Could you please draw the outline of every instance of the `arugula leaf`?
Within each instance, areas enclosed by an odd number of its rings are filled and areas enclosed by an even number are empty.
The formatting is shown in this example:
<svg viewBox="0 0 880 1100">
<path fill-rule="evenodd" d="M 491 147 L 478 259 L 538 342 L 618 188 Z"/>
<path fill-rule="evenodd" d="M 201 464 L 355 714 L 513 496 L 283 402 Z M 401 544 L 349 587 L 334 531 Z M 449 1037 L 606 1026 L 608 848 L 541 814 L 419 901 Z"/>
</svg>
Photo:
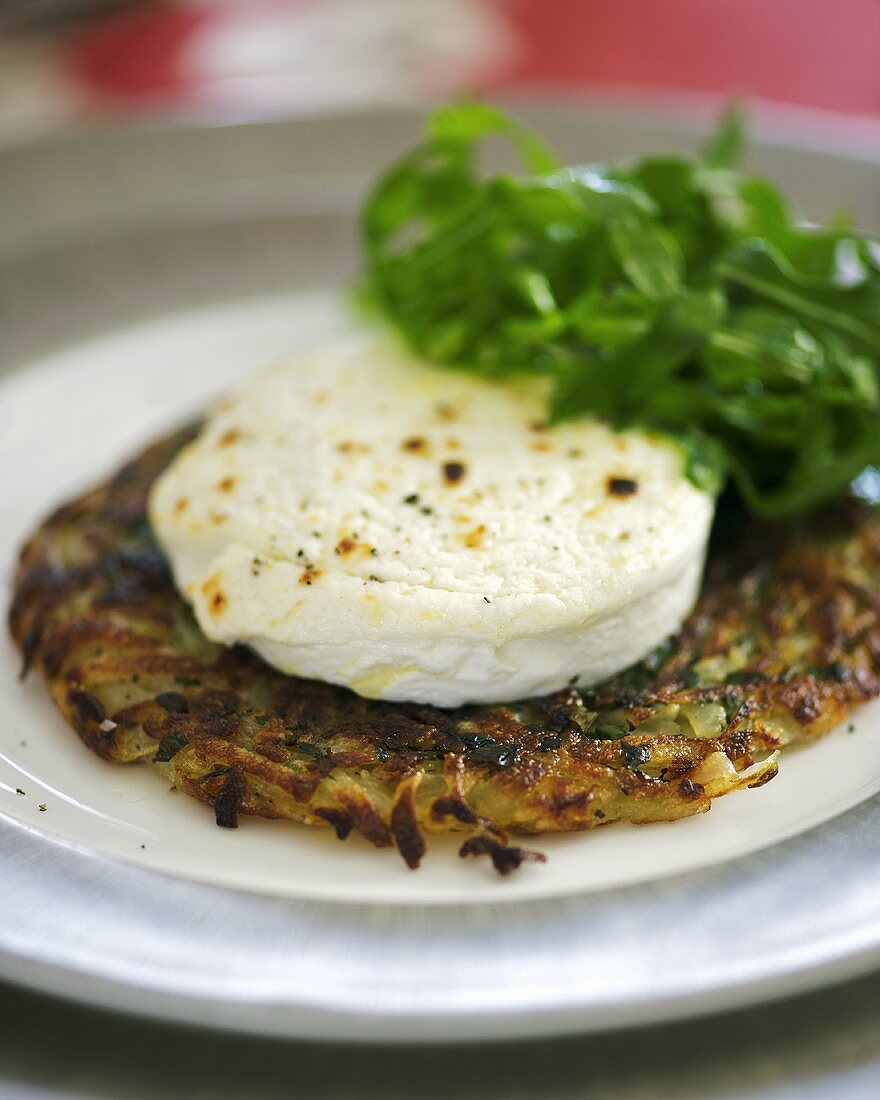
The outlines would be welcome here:
<svg viewBox="0 0 880 1100">
<path fill-rule="evenodd" d="M 638 424 L 679 440 L 692 481 L 718 492 L 729 475 L 747 506 L 765 517 L 785 516 L 814 506 L 838 494 L 862 468 L 880 463 L 880 247 L 842 223 L 823 229 L 806 228 L 771 181 L 735 171 L 744 147 L 743 111 L 731 107 L 700 159 L 656 155 L 624 164 L 563 167 L 540 140 L 494 107 L 460 102 L 433 115 L 426 140 L 389 169 L 368 197 L 363 210 L 364 300 L 397 328 L 414 351 L 435 363 L 500 379 L 527 372 L 552 378 L 551 422 L 591 412 L 619 427 Z M 490 135 L 509 141 L 522 166 L 521 174 L 482 174 L 478 164 L 479 146 Z"/>
<path fill-rule="evenodd" d="M 457 145 L 470 144 L 492 134 L 499 134 L 507 137 L 514 142 L 526 166 L 534 174 L 547 174 L 558 170 L 561 166 L 553 153 L 532 131 L 506 116 L 503 112 L 483 102 L 469 102 L 464 105 L 454 105 L 437 110 L 430 121 L 429 134 L 436 141 Z"/>
<path fill-rule="evenodd" d="M 596 287 L 591 287 L 569 305 L 566 318 L 562 321 L 587 343 L 604 349 L 613 350 L 632 344 L 647 334 L 656 322 L 659 311 L 657 303 L 635 290 L 624 287 L 617 287 L 608 292 Z"/>
<path fill-rule="evenodd" d="M 841 285 L 836 279 L 836 273 L 820 276 L 797 270 L 784 254 L 765 242 L 749 239 L 719 261 L 718 272 L 722 278 L 749 292 L 752 298 L 770 303 L 796 315 L 805 323 L 813 323 L 849 336 L 866 350 L 880 353 L 880 281 L 854 286 Z"/>
<path fill-rule="evenodd" d="M 677 242 L 665 229 L 656 225 L 644 214 L 632 208 L 625 208 L 608 218 L 606 224 L 613 255 L 633 286 L 650 300 L 661 301 L 670 297 L 682 288 L 683 258 Z"/>
<path fill-rule="evenodd" d="M 702 160 L 712 168 L 734 168 L 741 162 L 745 149 L 745 115 L 742 105 L 734 101 L 726 108 L 717 131 L 703 149 Z"/>
</svg>

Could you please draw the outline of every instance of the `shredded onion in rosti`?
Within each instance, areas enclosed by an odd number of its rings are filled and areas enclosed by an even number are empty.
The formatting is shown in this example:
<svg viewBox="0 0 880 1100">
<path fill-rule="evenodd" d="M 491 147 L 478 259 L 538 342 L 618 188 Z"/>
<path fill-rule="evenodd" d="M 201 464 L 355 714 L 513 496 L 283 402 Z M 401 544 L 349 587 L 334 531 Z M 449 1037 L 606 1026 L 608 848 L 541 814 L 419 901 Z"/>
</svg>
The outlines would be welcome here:
<svg viewBox="0 0 880 1100">
<path fill-rule="evenodd" d="M 778 751 L 739 772 L 733 763 L 723 751 L 717 751 L 709 754 L 690 776 L 693 781 L 702 785 L 711 797 L 732 789 L 759 785 L 774 775 L 777 769 Z"/>
<path fill-rule="evenodd" d="M 688 736 L 688 726 L 696 738 L 713 738 L 719 736 L 727 724 L 727 718 L 725 710 L 721 704 L 713 702 L 704 703 L 684 703 L 679 707 L 678 721 L 680 725 L 684 727 L 684 732 Z"/>
</svg>

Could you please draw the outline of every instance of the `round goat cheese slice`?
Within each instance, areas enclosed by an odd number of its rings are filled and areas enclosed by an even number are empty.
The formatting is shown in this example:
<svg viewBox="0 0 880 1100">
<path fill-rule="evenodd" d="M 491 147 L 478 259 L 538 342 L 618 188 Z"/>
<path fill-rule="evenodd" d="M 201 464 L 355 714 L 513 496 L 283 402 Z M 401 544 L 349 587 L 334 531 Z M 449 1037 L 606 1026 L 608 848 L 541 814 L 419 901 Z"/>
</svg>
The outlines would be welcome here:
<svg viewBox="0 0 880 1100">
<path fill-rule="evenodd" d="M 284 673 L 345 685 L 366 697 L 444 705 L 508 701 L 599 681 L 642 657 L 678 628 L 697 596 L 714 501 L 685 478 L 682 454 L 672 443 L 641 431 L 616 432 L 600 420 L 586 419 L 545 427 L 548 390 L 542 379 L 503 384 L 423 364 L 386 333 L 364 332 L 341 337 L 268 370 L 212 411 L 199 435 L 157 480 L 150 498 L 151 523 L 204 633 L 216 642 L 246 644 Z"/>
</svg>

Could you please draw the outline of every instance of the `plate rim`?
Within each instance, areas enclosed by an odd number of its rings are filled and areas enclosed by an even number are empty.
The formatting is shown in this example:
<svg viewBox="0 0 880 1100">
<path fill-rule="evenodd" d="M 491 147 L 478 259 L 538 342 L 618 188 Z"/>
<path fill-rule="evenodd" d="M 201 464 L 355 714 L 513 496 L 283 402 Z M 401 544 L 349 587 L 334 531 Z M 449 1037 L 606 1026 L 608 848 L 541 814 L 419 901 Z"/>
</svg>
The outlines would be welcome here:
<svg viewBox="0 0 880 1100">
<path fill-rule="evenodd" d="M 855 978 L 880 966 L 880 898 L 873 905 L 873 916 L 856 931 L 838 928 L 836 908 L 819 952 L 813 939 L 809 963 L 795 950 L 771 967 L 750 968 L 748 957 L 729 959 L 728 980 L 701 980 L 701 966 L 686 967 L 685 981 L 642 997 L 617 996 L 613 982 L 585 997 L 584 977 L 599 954 L 615 950 L 608 938 L 568 974 L 582 994 L 561 1004 L 521 1004 L 508 1009 L 457 984 L 474 961 L 451 971 L 449 981 L 435 991 L 426 1012 L 424 990 L 395 988 L 393 1007 L 376 998 L 374 1009 L 364 1007 L 364 991 L 386 993 L 381 962 L 367 962 L 368 971 L 334 998 L 261 996 L 259 992 L 265 974 L 236 974 L 246 988 L 228 997 L 205 992 L 206 982 L 217 978 L 212 957 L 208 974 L 203 967 L 143 970 L 138 981 L 139 953 L 125 952 L 129 929 L 95 956 L 68 938 L 70 902 L 105 927 L 119 919 L 119 903 L 107 889 L 111 877 L 120 893 L 145 906 L 145 915 L 176 923 L 167 906 L 169 886 L 182 924 L 203 938 L 213 919 L 222 927 L 229 910 L 216 914 L 219 900 L 247 905 L 265 919 L 274 912 L 276 930 L 304 932 L 312 948 L 314 930 L 334 904 L 277 898 L 191 882 L 156 871 L 119 863 L 111 857 L 41 833 L 39 829 L 0 814 L 0 855 L 9 889 L 5 922 L 0 923 L 0 977 L 15 984 L 103 1010 L 234 1033 L 331 1042 L 403 1044 L 505 1041 L 602 1032 L 687 1019 L 780 1000 Z M 699 898 L 710 879 L 737 877 L 746 885 L 767 873 L 760 865 L 772 862 L 779 877 L 781 857 L 787 864 L 814 863 L 825 839 L 846 840 L 852 825 L 871 813 L 870 839 L 880 838 L 880 795 L 825 824 L 767 850 L 712 868 L 683 873 L 666 884 Z M 66 884 L 68 907 L 53 906 L 36 931 L 30 928 L 38 899 L 24 888 L 36 865 L 51 879 Z M 575 908 L 589 909 L 593 922 L 601 908 L 620 908 L 621 895 L 645 895 L 654 883 L 568 898 Z M 353 903 L 343 907 L 349 932 L 392 919 L 396 907 Z M 479 910 L 533 909 L 549 917 L 554 902 L 481 903 Z M 811 917 L 815 899 L 801 895 L 801 906 L 786 916 L 792 930 Z M 852 861 L 845 870 L 864 883 L 877 868 Z M 436 914 L 446 919 L 456 910 L 467 919 L 468 905 L 438 906 Z M 490 948 L 495 926 L 483 921 L 483 940 L 476 953 Z M 721 951 L 731 929 L 721 927 L 711 949 Z M 176 962 L 198 948 L 191 938 Z M 457 996 L 467 1001 L 464 1011 L 450 1007 Z M 338 966 L 334 977 L 344 985 L 346 968 Z M 440 974 L 443 962 L 435 958 L 428 970 Z M 47 931 L 56 947 L 46 958 Z M 784 923 L 775 931 L 781 941 L 787 939 Z M 502 988 L 504 966 L 496 967 Z"/>
</svg>

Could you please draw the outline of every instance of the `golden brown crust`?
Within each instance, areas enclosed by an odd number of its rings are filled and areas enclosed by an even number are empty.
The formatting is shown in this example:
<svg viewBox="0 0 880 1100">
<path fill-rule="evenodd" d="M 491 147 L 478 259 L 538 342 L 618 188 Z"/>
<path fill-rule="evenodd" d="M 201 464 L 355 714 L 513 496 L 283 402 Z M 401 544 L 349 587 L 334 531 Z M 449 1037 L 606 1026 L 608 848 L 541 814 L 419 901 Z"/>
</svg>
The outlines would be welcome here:
<svg viewBox="0 0 880 1100">
<path fill-rule="evenodd" d="M 486 854 L 503 874 L 536 855 L 508 843 L 508 833 L 579 830 L 616 820 L 636 822 L 671 820 L 706 811 L 714 797 L 773 778 L 776 750 L 794 741 L 819 737 L 880 688 L 880 524 L 869 508 L 850 502 L 808 524 L 756 530 L 746 539 L 735 516 L 719 526 L 703 596 L 679 636 L 636 667 L 584 695 L 573 687 L 548 698 L 453 710 L 363 700 L 342 688 L 278 675 L 243 648 L 225 650 L 204 639 L 174 586 L 145 518 L 146 495 L 153 480 L 196 430 L 191 427 L 158 442 L 99 488 L 55 512 L 22 550 L 8 623 L 25 665 L 41 670 L 61 712 L 88 746 L 108 761 L 150 761 L 190 795 L 214 807 L 218 825 L 235 826 L 239 812 L 332 827 L 341 839 L 356 829 L 380 848 L 394 845 L 413 869 L 424 855 L 427 832 L 454 831 L 468 834 L 461 855 Z"/>
</svg>

